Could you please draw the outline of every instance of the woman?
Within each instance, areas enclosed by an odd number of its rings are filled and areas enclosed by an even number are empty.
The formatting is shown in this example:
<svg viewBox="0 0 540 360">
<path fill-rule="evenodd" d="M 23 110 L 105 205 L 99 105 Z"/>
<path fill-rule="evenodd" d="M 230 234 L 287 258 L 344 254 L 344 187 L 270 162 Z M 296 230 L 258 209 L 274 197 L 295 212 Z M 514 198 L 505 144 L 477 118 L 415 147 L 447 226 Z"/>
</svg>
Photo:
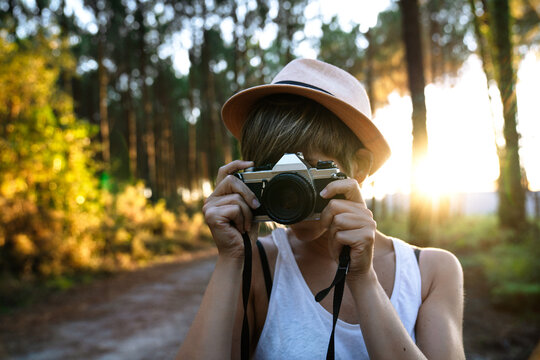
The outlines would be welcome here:
<svg viewBox="0 0 540 360">
<path fill-rule="evenodd" d="M 219 169 L 215 191 L 205 202 L 203 211 L 219 252 L 216 266 L 198 312 L 178 355 L 182 359 L 239 358 L 243 311 L 240 297 L 244 250 L 242 233 L 248 232 L 251 239 L 259 238 L 252 212 L 260 206 L 259 198 L 233 173 L 247 168 L 278 161 L 284 153 L 302 152 L 306 161 L 313 166 L 319 161 L 334 161 L 340 170 L 348 174 L 348 178 L 331 182 L 319 195 L 331 200 L 321 213 L 319 220 L 302 221 L 285 228 L 276 228 L 270 236 L 259 239 L 268 260 L 272 295 L 266 288 L 260 249 L 253 254 L 253 280 L 247 308 L 252 357 L 259 359 L 321 359 L 325 357 L 332 324 L 332 295 L 317 303 L 313 298 L 316 293 L 330 284 L 338 267 L 337 258 L 344 245 L 350 246 L 350 260 L 339 318 L 335 331 L 335 358 L 410 359 L 464 359 L 462 340 L 463 280 L 461 265 L 453 255 L 443 250 L 427 248 L 418 253 L 412 246 L 377 231 L 376 224 L 361 195 L 360 185 L 367 176 L 374 173 L 391 154 L 387 143 L 372 122 L 368 97 L 360 83 L 350 74 L 329 64 L 314 60 L 300 59 L 289 63 L 270 84 L 247 89 L 228 100 L 222 111 L 223 120 L 234 136 L 240 139 L 244 161 L 237 160 Z"/>
</svg>

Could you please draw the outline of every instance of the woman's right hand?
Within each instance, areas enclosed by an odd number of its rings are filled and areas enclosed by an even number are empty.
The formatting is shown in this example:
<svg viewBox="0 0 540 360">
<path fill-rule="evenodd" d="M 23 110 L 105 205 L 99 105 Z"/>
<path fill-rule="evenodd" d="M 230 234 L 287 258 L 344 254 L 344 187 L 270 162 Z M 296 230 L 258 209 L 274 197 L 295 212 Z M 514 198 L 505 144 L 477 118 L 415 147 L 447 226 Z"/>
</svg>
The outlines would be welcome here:
<svg viewBox="0 0 540 360">
<path fill-rule="evenodd" d="M 202 210 L 206 221 L 210 229 L 215 242 L 218 249 L 219 255 L 231 258 L 243 258 L 244 252 L 242 233 L 252 230 L 252 209 L 258 208 L 260 204 L 255 195 L 243 182 L 232 174 L 240 170 L 253 166 L 254 162 L 248 161 L 236 160 L 221 167 L 218 172 L 216 182 L 216 187 L 213 193 L 206 199 Z M 250 238 L 255 238 L 257 234 L 250 234 Z"/>
</svg>

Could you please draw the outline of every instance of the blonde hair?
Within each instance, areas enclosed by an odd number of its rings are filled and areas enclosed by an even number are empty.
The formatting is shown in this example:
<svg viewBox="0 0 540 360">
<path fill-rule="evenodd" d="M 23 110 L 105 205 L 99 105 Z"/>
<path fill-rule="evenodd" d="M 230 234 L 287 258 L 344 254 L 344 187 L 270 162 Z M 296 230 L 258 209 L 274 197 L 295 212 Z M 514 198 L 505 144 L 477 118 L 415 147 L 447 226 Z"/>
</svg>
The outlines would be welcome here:
<svg viewBox="0 0 540 360">
<path fill-rule="evenodd" d="M 312 100 L 299 96 L 287 94 L 278 94 L 269 96 L 259 100 L 249 114 L 243 127 L 241 142 L 241 151 L 244 159 L 254 161 L 256 166 L 274 163 L 278 161 L 284 153 L 307 152 L 317 151 L 336 158 L 344 168 L 340 170 L 350 175 L 361 166 L 356 156 L 358 149 L 364 148 L 361 142 L 351 130 L 335 115 L 323 106 Z"/>
</svg>

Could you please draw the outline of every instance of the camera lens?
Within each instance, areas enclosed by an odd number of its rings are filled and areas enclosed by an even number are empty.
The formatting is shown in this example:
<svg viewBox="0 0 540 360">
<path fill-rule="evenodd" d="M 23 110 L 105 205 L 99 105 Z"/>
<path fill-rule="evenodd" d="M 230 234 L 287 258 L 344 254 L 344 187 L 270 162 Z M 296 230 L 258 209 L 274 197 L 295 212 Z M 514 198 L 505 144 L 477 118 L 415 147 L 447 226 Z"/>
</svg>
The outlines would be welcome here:
<svg viewBox="0 0 540 360">
<path fill-rule="evenodd" d="M 311 184 L 300 175 L 293 173 L 282 173 L 272 178 L 265 187 L 262 200 L 265 205 L 268 217 L 276 222 L 287 225 L 296 223 L 301 221 L 311 214 L 313 210 L 315 202 L 315 193 Z"/>
</svg>

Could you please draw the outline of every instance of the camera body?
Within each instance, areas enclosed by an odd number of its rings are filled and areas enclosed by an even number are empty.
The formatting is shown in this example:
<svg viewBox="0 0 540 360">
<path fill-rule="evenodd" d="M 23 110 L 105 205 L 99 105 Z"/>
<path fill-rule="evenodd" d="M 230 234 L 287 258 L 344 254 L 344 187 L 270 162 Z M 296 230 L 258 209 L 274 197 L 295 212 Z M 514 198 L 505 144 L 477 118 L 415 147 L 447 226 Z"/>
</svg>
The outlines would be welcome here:
<svg viewBox="0 0 540 360">
<path fill-rule="evenodd" d="M 347 178 L 347 176 L 339 170 L 333 161 L 319 161 L 316 167 L 311 167 L 304 159 L 302 153 L 286 153 L 276 164 L 246 169 L 245 171 L 234 175 L 243 181 L 257 197 L 261 205 L 258 209 L 253 210 L 254 220 L 258 222 L 273 221 L 281 224 L 290 225 L 305 220 L 318 220 L 322 211 L 331 199 L 323 199 L 319 194 L 330 182 Z M 341 194 L 333 198 L 344 198 Z"/>
</svg>

